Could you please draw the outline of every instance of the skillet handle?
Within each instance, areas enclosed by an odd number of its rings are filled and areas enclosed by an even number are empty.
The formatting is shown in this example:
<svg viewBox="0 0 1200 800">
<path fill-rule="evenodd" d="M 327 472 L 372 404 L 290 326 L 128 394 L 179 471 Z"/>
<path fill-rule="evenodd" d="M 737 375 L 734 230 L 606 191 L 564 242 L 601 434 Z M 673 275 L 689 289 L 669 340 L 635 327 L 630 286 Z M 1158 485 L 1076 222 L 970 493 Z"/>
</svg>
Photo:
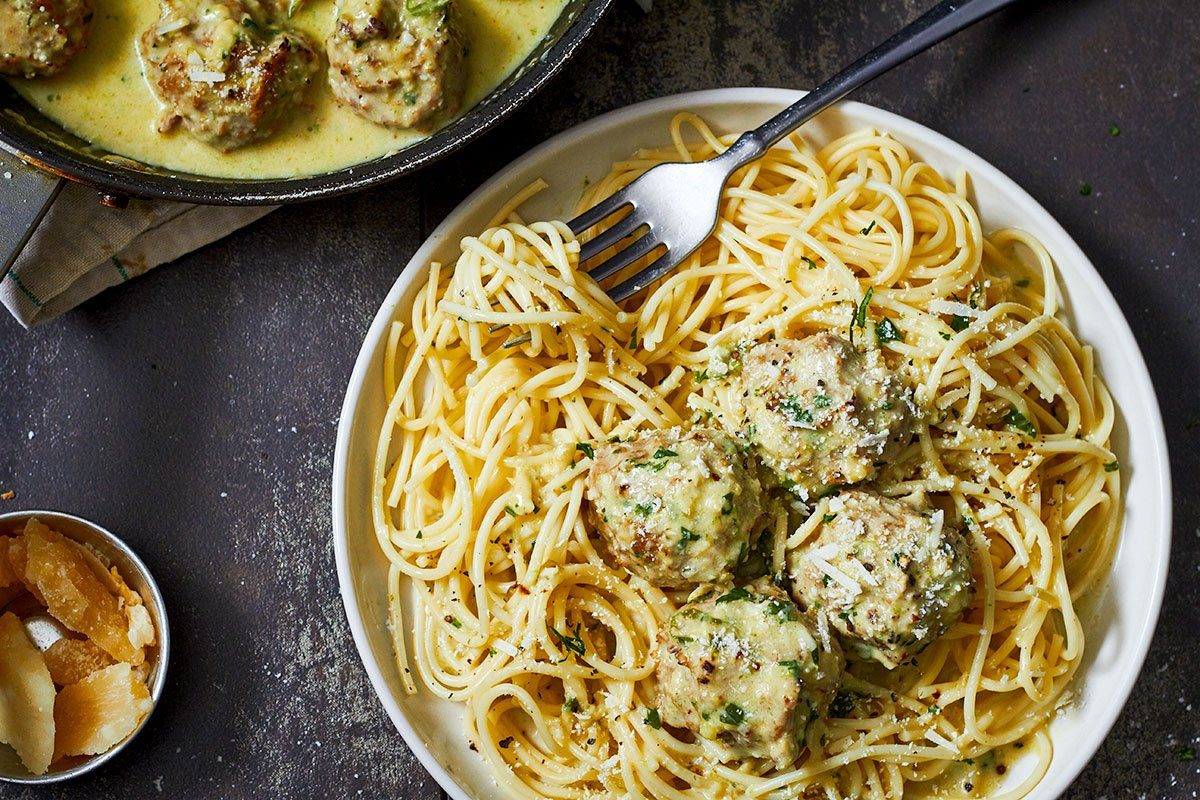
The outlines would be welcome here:
<svg viewBox="0 0 1200 800">
<path fill-rule="evenodd" d="M 66 181 L 62 178 L 32 166 L 0 146 L 0 265 L 0 279 L 7 276 L 10 269 L 50 207 L 61 191 Z"/>
</svg>

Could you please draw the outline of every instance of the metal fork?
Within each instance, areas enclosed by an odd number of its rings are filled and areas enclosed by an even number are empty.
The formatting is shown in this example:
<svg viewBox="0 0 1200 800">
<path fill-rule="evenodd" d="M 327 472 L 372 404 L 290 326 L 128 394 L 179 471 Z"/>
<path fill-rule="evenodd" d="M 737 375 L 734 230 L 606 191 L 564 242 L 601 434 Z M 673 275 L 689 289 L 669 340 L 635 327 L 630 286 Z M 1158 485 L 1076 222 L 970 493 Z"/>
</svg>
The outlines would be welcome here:
<svg viewBox="0 0 1200 800">
<path fill-rule="evenodd" d="M 601 282 L 664 246 L 666 250 L 647 266 L 607 291 L 615 301 L 626 299 L 670 271 L 697 249 L 716 229 L 721 194 L 729 177 L 739 168 L 763 155 L 771 146 L 829 106 L 881 74 L 1016 0 L 944 0 L 912 23 L 756 129 L 744 133 L 724 152 L 703 162 L 667 163 L 653 167 L 632 183 L 567 223 L 577 236 L 626 208 L 630 213 L 581 245 L 580 264 L 586 263 L 617 243 L 628 240 L 626 248 L 588 270 L 592 277 Z"/>
</svg>

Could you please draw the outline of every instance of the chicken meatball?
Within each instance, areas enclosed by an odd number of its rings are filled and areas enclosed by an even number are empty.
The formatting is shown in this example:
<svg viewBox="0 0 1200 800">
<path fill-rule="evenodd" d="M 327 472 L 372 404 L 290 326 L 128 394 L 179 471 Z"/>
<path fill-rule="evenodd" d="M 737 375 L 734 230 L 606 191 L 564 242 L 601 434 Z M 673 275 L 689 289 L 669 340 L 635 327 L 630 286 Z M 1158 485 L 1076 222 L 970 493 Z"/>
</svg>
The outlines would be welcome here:
<svg viewBox="0 0 1200 800">
<path fill-rule="evenodd" d="M 465 82 L 463 38 L 458 29 L 456 3 L 452 0 L 339 0 L 333 30 L 325 42 L 329 63 L 328 80 L 337 100 L 378 124 L 401 127 L 427 127 L 436 116 L 454 114 L 461 103 Z"/>
<path fill-rule="evenodd" d="M 273 22 L 271 9 L 252 0 L 162 0 L 160 21 L 142 34 L 140 50 L 150 88 L 167 108 L 158 126 L 164 133 L 179 124 L 196 138 L 224 152 L 266 138 L 297 109 L 318 68 L 319 56 L 306 35 Z"/>
<path fill-rule="evenodd" d="M 777 340 L 756 345 L 746 353 L 734 395 L 735 411 L 744 436 L 758 447 L 759 456 L 783 484 L 804 499 L 838 485 L 853 484 L 872 478 L 877 463 L 890 459 L 910 435 L 909 399 L 901 379 L 889 369 L 879 350 L 860 351 L 842 337 L 826 332 L 798 340 Z"/>
<path fill-rule="evenodd" d="M 628 441 L 598 444 L 587 483 L 590 523 L 605 536 L 612 556 L 627 570 L 662 588 L 683 588 L 724 579 L 757 539 L 763 515 L 763 497 L 760 482 L 735 442 L 722 432 L 701 428 L 641 432 Z"/>
<path fill-rule="evenodd" d="M 942 510 L 919 511 L 904 502 L 858 491 L 848 491 L 831 499 L 814 536 L 786 554 L 794 599 L 805 612 L 827 615 L 848 653 L 893 668 L 917 654 L 952 625 L 968 606 L 972 595 L 971 559 L 967 542 L 958 532 L 946 527 Z"/>
<path fill-rule="evenodd" d="M 795 761 L 811 722 L 824 715 L 837 690 L 844 662 L 837 640 L 817 637 L 787 595 L 764 577 L 745 588 L 739 588 L 683 606 L 660 633 L 657 648 L 658 709 L 663 723 L 691 731 L 711 743 L 721 760 L 747 757 L 768 758 L 781 768 Z"/>
<path fill-rule="evenodd" d="M 75 55 L 84 48 L 93 12 L 89 0 L 0 0 L 0 74 L 20 76 L 28 78 L 47 76 L 60 72 Z"/>
</svg>

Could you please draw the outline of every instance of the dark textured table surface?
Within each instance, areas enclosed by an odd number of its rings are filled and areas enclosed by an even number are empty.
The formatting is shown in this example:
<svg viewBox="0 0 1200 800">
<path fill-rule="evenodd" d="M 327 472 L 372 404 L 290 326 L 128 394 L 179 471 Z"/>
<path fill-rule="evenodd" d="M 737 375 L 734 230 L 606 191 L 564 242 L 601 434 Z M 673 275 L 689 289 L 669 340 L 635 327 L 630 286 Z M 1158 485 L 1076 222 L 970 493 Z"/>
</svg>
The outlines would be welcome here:
<svg viewBox="0 0 1200 800">
<path fill-rule="evenodd" d="M 48 789 L 0 788 L 1 797 L 355 797 L 438 798 L 439 790 L 406 748 L 375 698 L 348 634 L 333 566 L 328 499 L 335 428 L 346 380 L 369 321 L 401 266 L 426 234 L 463 196 L 502 165 L 552 134 L 613 108 L 670 93 L 721 86 L 809 86 L 916 15 L 925 0 L 657 0 L 650 16 L 623 0 L 550 87 L 491 134 L 423 173 L 347 199 L 282 209 L 250 228 L 115 290 L 30 333 L 0 318 L 0 488 L 16 492 L 0 509 L 53 508 L 88 516 L 122 534 L 152 566 L 168 597 L 174 637 L 173 667 L 163 702 L 138 742 L 94 776 Z M 1175 487 L 1174 549 L 1163 615 L 1143 674 L 1109 739 L 1068 794 L 1073 798 L 1193 798 L 1200 789 L 1200 762 L 1186 759 L 1200 732 L 1200 492 L 1200 239 L 1197 152 L 1200 123 L 1200 7 L 1192 1 L 1059 0 L 1021 4 L 877 81 L 857 97 L 914 119 L 956 139 L 1016 179 L 1057 217 L 1090 256 L 1128 316 L 1154 377 L 1170 441 Z"/>
</svg>

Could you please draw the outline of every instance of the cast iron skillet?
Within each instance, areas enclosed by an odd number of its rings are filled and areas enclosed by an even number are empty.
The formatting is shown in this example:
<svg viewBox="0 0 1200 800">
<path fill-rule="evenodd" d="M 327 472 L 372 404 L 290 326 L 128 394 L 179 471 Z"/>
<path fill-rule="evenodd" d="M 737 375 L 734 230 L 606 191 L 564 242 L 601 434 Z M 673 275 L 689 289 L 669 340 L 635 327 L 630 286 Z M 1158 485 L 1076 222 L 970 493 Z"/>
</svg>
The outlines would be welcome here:
<svg viewBox="0 0 1200 800">
<path fill-rule="evenodd" d="M 0 79 L 0 171 L 5 179 L 0 190 L 0 276 L 4 275 L 67 179 L 97 188 L 106 205 L 122 206 L 131 198 L 153 198 L 214 205 L 256 205 L 298 202 L 353 192 L 407 174 L 442 157 L 492 127 L 543 86 L 554 75 L 596 24 L 613 0 L 568 0 L 560 17 L 519 68 L 486 97 L 449 125 L 418 143 L 372 161 L 320 175 L 288 179 L 227 179 L 175 172 L 110 153 L 76 137 L 42 115 Z"/>
</svg>

